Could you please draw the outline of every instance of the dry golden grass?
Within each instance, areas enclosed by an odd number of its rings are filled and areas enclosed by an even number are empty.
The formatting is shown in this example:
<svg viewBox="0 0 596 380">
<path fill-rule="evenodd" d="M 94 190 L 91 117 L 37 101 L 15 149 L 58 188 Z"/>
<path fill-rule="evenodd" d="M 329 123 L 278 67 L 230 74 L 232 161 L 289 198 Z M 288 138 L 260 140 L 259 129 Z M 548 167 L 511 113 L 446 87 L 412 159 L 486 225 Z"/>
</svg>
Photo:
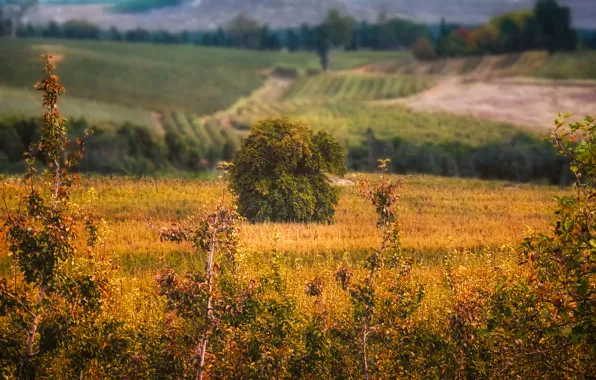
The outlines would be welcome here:
<svg viewBox="0 0 596 380">
<path fill-rule="evenodd" d="M 530 228 L 539 231 L 547 228 L 555 203 L 552 198 L 563 193 L 560 189 L 550 186 L 524 185 L 463 179 L 451 179 L 418 175 L 402 177 L 401 199 L 402 247 L 420 251 L 447 248 L 471 249 L 482 246 L 499 246 L 520 241 Z M 173 220 L 180 220 L 214 206 L 221 193 L 220 184 L 214 181 L 202 181 L 174 179 L 112 179 L 99 177 L 84 179 L 84 187 L 93 187 L 98 193 L 96 208 L 98 216 L 106 219 L 112 231 L 107 242 L 108 250 L 116 253 L 161 255 L 181 249 L 173 245 L 156 243 L 156 233 L 147 228 L 147 219 L 157 226 L 168 226 Z M 278 224 L 246 224 L 242 230 L 242 243 L 248 252 L 270 251 L 275 233 L 279 234 L 278 248 L 283 251 L 299 253 L 348 252 L 373 248 L 379 244 L 379 235 L 375 225 L 376 215 L 372 207 L 359 197 L 354 186 L 344 186 L 336 215 L 336 223 L 332 225 Z M 81 202 L 82 192 L 74 195 L 74 202 Z M 356 179 L 354 173 L 348 178 Z"/>
<path fill-rule="evenodd" d="M 401 201 L 402 247 L 416 251 L 417 262 L 412 279 L 425 287 L 425 298 L 415 317 L 441 327 L 446 323 L 454 298 L 445 281 L 445 270 L 441 263 L 446 252 L 455 252 L 453 262 L 459 287 L 490 289 L 502 275 L 517 276 L 525 269 L 517 265 L 516 245 L 530 229 L 545 232 L 555 205 L 553 197 L 566 191 L 550 186 L 524 185 L 466 179 L 452 179 L 417 175 L 402 176 Z M 108 310 L 130 322 L 135 329 L 145 327 L 147 322 L 163 318 L 163 300 L 156 295 L 154 275 L 161 268 L 174 267 L 181 271 L 202 270 L 204 261 L 189 246 L 160 243 L 155 231 L 147 227 L 147 220 L 160 227 L 212 208 L 222 194 L 220 184 L 214 181 L 171 179 L 112 179 L 101 177 L 84 179 L 82 188 L 93 188 L 97 192 L 96 213 L 107 221 L 110 229 L 106 242 L 106 251 L 123 269 L 115 278 L 114 309 Z M 343 186 L 335 223 L 331 225 L 277 224 L 245 224 L 242 228 L 242 242 L 246 253 L 243 272 L 250 276 L 269 273 L 275 234 L 280 235 L 275 247 L 283 252 L 281 271 L 288 293 L 296 300 L 298 309 L 310 314 L 314 307 L 313 299 L 304 294 L 304 284 L 316 277 L 321 278 L 325 288 L 323 302 L 332 321 L 349 307 L 348 296 L 334 280 L 335 269 L 344 261 L 358 277 L 363 275 L 358 263 L 365 251 L 376 248 L 380 242 L 374 209 L 358 196 L 355 186 Z M 72 196 L 75 203 L 84 204 L 87 190 L 80 189 Z M 393 276 L 384 271 L 378 280 L 382 289 Z M 7 248 L 0 243 L 0 264 L 6 263 Z M 19 191 L 17 183 L 8 193 Z M 347 177 L 356 181 L 356 174 Z"/>
<path fill-rule="evenodd" d="M 402 247 L 419 251 L 443 249 L 471 249 L 483 246 L 498 246 L 519 242 L 530 228 L 539 231 L 544 230 L 548 225 L 554 205 L 553 196 L 562 194 L 563 190 L 550 186 L 524 185 L 463 179 L 451 179 L 417 175 L 402 177 L 401 199 Z M 107 220 L 111 232 L 106 243 L 109 251 L 128 255 L 141 254 L 159 257 L 167 253 L 180 251 L 180 247 L 170 244 L 156 242 L 156 233 L 147 227 L 148 219 L 156 226 L 167 226 L 172 222 L 212 208 L 221 195 L 220 183 L 213 181 L 170 179 L 112 179 L 100 177 L 84 179 L 84 187 L 92 187 L 97 191 L 98 199 L 96 206 L 97 216 Z M 354 186 L 344 186 L 336 215 L 336 223 L 332 225 L 312 224 L 246 224 L 242 229 L 242 244 L 248 252 L 265 252 L 270 250 L 275 234 L 279 234 L 278 248 L 285 252 L 299 253 L 350 252 L 370 249 L 378 246 L 380 239 L 375 225 L 376 215 L 372 207 L 359 197 Z M 74 195 L 74 202 L 81 203 L 83 191 Z M 349 178 L 357 179 L 353 173 Z"/>
</svg>

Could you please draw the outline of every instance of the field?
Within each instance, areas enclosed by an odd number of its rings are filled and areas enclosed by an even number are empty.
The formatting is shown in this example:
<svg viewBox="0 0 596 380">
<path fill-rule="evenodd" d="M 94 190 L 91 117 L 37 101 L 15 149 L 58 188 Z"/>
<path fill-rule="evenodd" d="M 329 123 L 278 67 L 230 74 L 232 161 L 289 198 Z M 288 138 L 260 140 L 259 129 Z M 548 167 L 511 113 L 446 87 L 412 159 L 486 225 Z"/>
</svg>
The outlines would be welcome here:
<svg viewBox="0 0 596 380">
<path fill-rule="evenodd" d="M 404 235 L 402 242 L 405 248 L 432 255 L 453 248 L 472 250 L 482 247 L 498 247 L 519 242 L 530 228 L 541 232 L 548 225 L 554 202 L 553 197 L 566 191 L 552 186 L 518 185 L 505 182 L 455 179 L 414 175 L 396 178 L 403 179 L 401 212 Z M 153 232 L 147 228 L 146 219 L 157 225 L 166 226 L 174 220 L 181 220 L 215 206 L 221 186 L 216 182 L 178 179 L 114 179 L 90 177 L 83 182 L 84 186 L 97 190 L 97 216 L 108 220 L 112 231 L 107 246 L 118 256 L 125 256 L 129 259 L 156 263 L 159 257 L 165 255 L 173 259 L 178 248 L 171 244 L 154 245 Z M 246 250 L 252 253 L 262 252 L 270 246 L 276 230 L 280 236 L 277 247 L 290 255 L 302 255 L 302 259 L 318 254 L 340 255 L 346 252 L 353 254 L 378 246 L 379 238 L 376 232 L 374 210 L 358 195 L 352 181 L 358 178 L 358 174 L 351 174 L 347 177 L 352 183 L 341 187 L 342 195 L 337 211 L 337 222 L 332 225 L 270 224 L 244 224 L 241 239 Z M 72 200 L 80 203 L 86 193 L 77 193 Z"/>
<path fill-rule="evenodd" d="M 472 260 L 475 269 L 482 266 L 473 253 L 517 244 L 530 230 L 543 231 L 548 226 L 554 203 L 553 197 L 567 192 L 554 187 L 523 185 L 514 185 L 504 182 L 452 179 L 428 176 L 395 177 L 404 181 L 401 190 L 401 222 L 403 230 L 402 244 L 405 249 L 413 251 L 420 261 L 420 275 L 428 278 L 441 269 L 440 262 L 444 254 L 457 248 L 462 254 L 461 259 Z M 168 226 L 175 220 L 183 220 L 214 207 L 221 190 L 218 182 L 174 179 L 114 179 L 89 177 L 83 180 L 83 188 L 73 195 L 73 201 L 82 204 L 86 198 L 86 189 L 92 188 L 97 192 L 95 216 L 106 219 L 110 231 L 105 242 L 108 255 L 122 267 L 122 280 L 129 286 L 151 289 L 154 276 L 162 267 L 171 267 L 181 271 L 197 270 L 203 265 L 201 259 L 181 250 L 180 246 L 170 243 L 156 243 L 156 232 L 146 226 L 149 220 L 156 226 Z M 331 275 L 339 258 L 345 256 L 350 260 L 359 260 L 363 253 L 378 246 L 380 241 L 375 225 L 376 216 L 373 209 L 357 193 L 353 184 L 343 185 L 341 199 L 336 214 L 336 223 L 331 225 L 277 224 L 244 224 L 241 229 L 241 243 L 255 265 L 270 260 L 269 251 L 277 234 L 279 238 L 275 246 L 283 252 L 284 262 L 290 266 L 300 264 L 301 269 L 293 272 L 290 289 L 302 287 L 302 283 L 315 273 Z M 0 250 L 2 275 L 8 275 L 7 247 L 3 246 Z M 435 278 L 432 287 L 441 286 L 441 278 Z M 357 180 L 357 174 L 351 174 L 346 178 L 351 181 Z M 122 291 L 133 292 L 133 287 Z M 303 297 L 299 291 L 296 296 Z"/>
<path fill-rule="evenodd" d="M 31 79 L 39 76 L 39 55 L 47 51 L 59 58 L 61 77 L 71 96 L 157 112 L 179 110 L 199 115 L 209 114 L 229 107 L 239 98 L 247 96 L 263 84 L 264 78 L 262 72 L 277 65 L 287 65 L 302 69 L 319 66 L 316 55 L 311 53 L 284 53 L 254 52 L 231 49 L 222 49 L 188 46 L 158 46 L 143 44 L 127 44 L 96 42 L 56 41 L 13 41 L 2 39 L 0 43 L 5 56 L 0 63 L 0 85 L 31 88 Z M 378 60 L 409 58 L 405 53 L 343 53 L 337 52 L 331 59 L 333 69 L 346 69 Z"/>
<path fill-rule="evenodd" d="M 33 60 L 44 49 L 52 49 L 66 86 L 64 116 L 84 117 L 101 128 L 87 141 L 80 173 L 72 178 L 59 168 L 61 158 L 70 147 L 52 101 L 57 89 L 51 80 L 43 82 L 47 105 L 39 148 L 59 169 L 44 173 L 43 161 L 36 164 L 43 176 L 0 176 L 0 375 L 9 378 L 186 378 L 374 378 L 587 378 L 594 371 L 594 249 L 594 190 L 593 128 L 590 119 L 581 128 L 590 135 L 585 144 L 565 144 L 566 159 L 557 156 L 551 142 L 541 141 L 547 130 L 524 125 L 547 116 L 515 120 L 515 113 L 530 112 L 558 85 L 517 78 L 483 98 L 477 89 L 494 83 L 475 75 L 431 69 L 406 73 L 369 64 L 381 60 L 408 61 L 410 56 L 399 53 L 334 53 L 335 71 L 314 74 L 315 56 L 140 45 L 71 43 L 42 45 L 32 41 L 7 44 L 8 60 L 0 62 L 0 96 L 0 163 L 9 170 L 23 171 L 21 150 L 40 135 L 39 121 L 9 119 L 35 115 L 35 97 L 23 85 L 41 77 Z M 326 209 L 326 200 L 311 193 L 310 182 L 325 190 L 324 170 L 342 172 L 344 158 L 349 171 L 345 178 L 329 178 L 340 194 L 332 223 L 252 223 L 238 217 L 224 177 L 210 180 L 188 179 L 193 175 L 220 176 L 218 160 L 235 161 L 240 174 L 269 172 L 283 185 L 270 187 L 270 178 L 261 178 L 254 184 L 239 183 L 260 197 L 272 195 L 277 203 L 262 210 L 306 207 Z M 254 122 L 275 115 L 306 121 L 312 129 L 328 131 L 340 144 L 312 134 L 300 124 L 269 123 L 258 129 L 269 133 L 246 141 L 245 149 L 235 156 Z M 541 99 L 521 105 L 502 122 L 493 114 L 478 112 L 485 104 L 506 107 L 491 96 L 516 104 L 535 96 Z M 566 87 L 557 106 L 577 106 L 570 98 L 589 97 L 581 106 L 588 111 L 590 84 L 583 83 L 584 93 Z M 586 186 L 575 192 L 570 187 L 570 159 L 583 170 Z M 390 158 L 388 175 L 357 173 L 376 170 L 379 158 Z M 440 108 L 453 99 L 465 104 L 458 109 Z M 84 172 L 135 174 L 130 177 L 100 176 Z M 67 125 L 77 134 L 87 125 L 81 121 Z M 452 90 L 468 86 L 470 93 L 463 96 Z M 524 86 L 534 86 L 531 91 L 515 93 Z"/>
<path fill-rule="evenodd" d="M 360 101 L 406 97 L 423 91 L 432 87 L 432 81 L 425 78 L 403 76 L 369 75 L 340 74 L 336 75 L 319 75 L 312 77 L 306 77 L 298 80 L 293 84 L 285 95 L 285 99 L 320 99 L 350 101 Z"/>
<path fill-rule="evenodd" d="M 61 106 L 61 110 L 68 119 L 78 119 L 83 117 L 90 122 L 94 124 L 103 124 L 108 121 L 112 124 L 121 125 L 127 122 L 136 125 L 146 126 L 152 133 L 160 135 L 164 133 L 163 132 L 153 113 L 145 110 L 121 106 L 116 104 L 99 102 L 80 98 L 68 97 Z M 33 89 L 17 89 L 0 85 L 0 114 L 4 117 L 38 117 L 40 108 L 38 103 L 39 95 Z"/>
<path fill-rule="evenodd" d="M 530 127 L 545 136 L 552 127 L 553 116 L 563 111 L 575 114 L 573 120 L 580 120 L 593 112 L 596 101 L 596 93 L 593 85 L 584 85 L 576 83 L 551 82 L 523 79 L 495 79 L 480 81 L 467 81 L 460 78 L 445 79 L 436 87 L 420 96 L 415 96 L 405 99 L 394 99 L 378 102 L 387 106 L 396 105 L 404 106 L 418 111 L 451 113 L 463 115 L 473 116 L 479 119 L 498 121 L 514 125 Z"/>
<path fill-rule="evenodd" d="M 430 62 L 381 62 L 368 65 L 365 71 L 376 72 L 408 74 L 461 75 L 483 78 L 489 77 L 520 76 L 553 79 L 580 80 L 596 80 L 596 74 L 594 62 L 596 62 L 596 53 L 592 51 L 584 51 L 575 53 L 561 53 L 550 56 L 545 52 L 529 52 L 507 55 L 442 59 Z"/>
<path fill-rule="evenodd" d="M 517 264 L 516 246 L 529 231 L 546 231 L 554 204 L 553 196 L 569 193 L 558 188 L 472 180 L 450 179 L 428 176 L 393 177 L 402 181 L 400 216 L 402 247 L 417 260 L 411 275 L 411 284 L 424 287 L 423 301 L 409 320 L 410 328 L 426 326 L 442 337 L 449 337 L 446 327 L 450 325 L 450 310 L 457 301 L 446 277 L 449 273 L 443 262 L 447 256 L 455 269 L 452 274 L 462 289 L 474 288 L 493 289 L 501 276 L 522 277 L 525 269 Z M 169 227 L 176 219 L 188 224 L 191 216 L 213 209 L 221 191 L 220 185 L 213 181 L 130 179 L 116 179 L 84 177 L 83 188 L 75 191 L 72 201 L 86 205 L 89 187 L 96 196 L 95 218 L 104 218 L 101 258 L 112 260 L 117 269 L 112 278 L 112 295 L 100 318 L 122 319 L 134 333 L 134 341 L 143 342 L 144 337 L 162 333 L 162 320 L 173 318 L 165 310 L 164 298 L 155 296 L 156 280 L 166 267 L 180 272 L 201 272 L 205 262 L 190 246 L 160 242 L 155 228 Z M 351 182 L 358 176 L 352 173 L 343 187 L 334 225 L 274 224 L 242 224 L 240 228 L 242 278 L 258 278 L 265 282 L 273 268 L 283 286 L 287 311 L 298 321 L 316 315 L 318 308 L 324 307 L 328 328 L 347 322 L 342 319 L 351 308 L 350 299 L 335 281 L 335 273 L 339 265 L 354 266 L 354 276 L 362 273 L 360 261 L 380 244 L 374 209 L 359 196 Z M 313 278 L 320 278 L 325 290 L 318 306 L 303 290 Z M 6 246 L 0 245 L 0 276 L 13 276 Z M 293 334 L 303 328 L 302 324 L 286 326 L 288 345 L 301 341 Z M 389 285 L 391 276 L 389 271 L 378 279 L 379 290 Z M 360 375 L 357 362 L 343 369 L 354 376 Z M 226 368 L 226 360 L 212 357 L 217 368 Z M 274 373 L 284 373 L 282 363 L 267 368 Z M 16 181 L 8 188 L 9 194 L 20 187 Z M 84 241 L 80 241 L 80 257 L 85 258 Z M 453 364 L 444 363 L 438 370 L 451 370 Z M 293 355 L 283 350 L 277 356 Z M 145 343 L 136 350 L 150 349 Z M 442 349 L 440 355 L 451 355 Z"/>
</svg>

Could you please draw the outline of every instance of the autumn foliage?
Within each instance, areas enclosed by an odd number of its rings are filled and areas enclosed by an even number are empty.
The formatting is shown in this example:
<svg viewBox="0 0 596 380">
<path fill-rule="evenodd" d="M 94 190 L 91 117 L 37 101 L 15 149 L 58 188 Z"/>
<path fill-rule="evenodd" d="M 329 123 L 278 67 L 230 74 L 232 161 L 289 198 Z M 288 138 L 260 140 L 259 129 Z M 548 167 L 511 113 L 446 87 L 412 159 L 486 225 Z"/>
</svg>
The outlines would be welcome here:
<svg viewBox="0 0 596 380">
<path fill-rule="evenodd" d="M 105 243 L 110 228 L 96 210 L 97 194 L 92 188 L 82 192 L 84 182 L 72 170 L 81 157 L 85 137 L 78 141 L 78 154 L 67 155 L 69 124 L 59 116 L 58 101 L 64 91 L 48 55 L 44 55 L 46 77 L 35 86 L 42 93 L 45 110 L 42 139 L 27 154 L 29 169 L 23 179 L 5 178 L 2 183 L 3 210 L 2 240 L 10 254 L 8 275 L 0 276 L 0 372 L 4 378 L 35 379 L 256 378 L 375 378 L 589 378 L 596 370 L 596 222 L 595 218 L 596 130 L 592 117 L 566 127 L 564 118 L 558 121 L 550 141 L 570 162 L 576 180 L 570 195 L 559 198 L 551 230 L 542 234 L 531 234 L 518 246 L 463 249 L 456 245 L 440 250 L 416 250 L 403 248 L 404 229 L 399 208 L 402 182 L 388 173 L 389 160 L 380 160 L 381 175 L 360 178 L 356 185 L 358 194 L 376 216 L 376 247 L 339 254 L 331 250 L 301 254 L 280 249 L 277 233 L 264 248 L 244 250 L 242 230 L 252 228 L 241 216 L 242 211 L 254 211 L 253 222 L 296 216 L 299 222 L 315 216 L 329 222 L 337 195 L 324 176 L 325 171 L 344 172 L 341 152 L 327 134 L 313 134 L 305 125 L 285 119 L 264 121 L 256 126 L 233 165 L 221 163 L 222 178 L 213 203 L 194 216 L 161 227 L 146 219 L 152 249 L 170 244 L 173 254 L 150 261 L 151 277 L 143 279 L 135 261 L 124 272 L 118 264 L 136 258 L 110 252 Z M 327 191 L 325 200 L 335 201 L 317 208 L 316 197 L 305 188 L 310 176 Z M 288 198 L 304 208 L 277 210 L 289 190 L 298 190 Z M 268 175 L 253 183 L 244 174 L 258 174 L 254 164 Z M 241 202 L 255 198 L 271 215 Z M 185 258 L 192 264 L 181 270 L 175 262 Z M 229 174 L 237 194 L 228 194 Z M 75 192 L 87 194 L 77 203 L 71 194 Z M 126 245 L 134 247 L 133 237 L 126 237 Z M 277 193 L 273 203 L 265 197 Z M 276 162 L 285 172 L 274 171 Z M 155 182 L 155 192 L 165 191 Z M 374 219 L 360 221 L 374 225 Z"/>
</svg>

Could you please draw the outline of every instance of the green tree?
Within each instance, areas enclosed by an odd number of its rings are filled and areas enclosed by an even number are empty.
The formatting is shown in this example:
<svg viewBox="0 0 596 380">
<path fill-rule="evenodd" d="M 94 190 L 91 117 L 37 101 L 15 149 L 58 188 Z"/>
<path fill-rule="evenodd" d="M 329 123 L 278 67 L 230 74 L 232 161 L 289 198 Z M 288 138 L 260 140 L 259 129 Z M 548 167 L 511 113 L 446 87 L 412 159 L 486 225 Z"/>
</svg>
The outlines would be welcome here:
<svg viewBox="0 0 596 380">
<path fill-rule="evenodd" d="M 256 222 L 270 221 L 289 222 L 333 222 L 334 209 L 338 201 L 338 190 L 331 186 L 325 172 L 343 176 L 346 171 L 342 149 L 333 137 L 326 132 L 313 133 L 306 123 L 281 118 L 264 120 L 253 125 L 250 136 L 243 142 L 242 147 L 236 156 L 231 174 L 231 186 L 239 197 L 239 213 L 251 221 Z"/>
<path fill-rule="evenodd" d="M 540 32 L 543 38 L 544 44 L 547 50 L 552 54 L 558 51 L 568 51 L 576 49 L 578 40 L 576 31 L 571 28 L 571 12 L 569 7 L 559 5 L 556 0 L 539 0 L 536 5 L 535 9 L 536 21 Z"/>
<path fill-rule="evenodd" d="M 32 8 L 36 7 L 40 0 L 0 0 L 0 9 L 2 9 L 2 13 L 10 20 L 10 34 L 11 38 L 16 38 L 17 34 L 18 27 L 26 13 Z"/>
<path fill-rule="evenodd" d="M 519 50 L 520 45 L 521 33 L 520 29 L 513 19 L 506 19 L 499 25 L 499 37 L 502 45 L 505 52 L 514 52 Z"/>
<path fill-rule="evenodd" d="M 120 348 L 126 349 L 124 344 L 117 348 L 113 342 L 119 334 L 115 329 L 97 320 L 110 292 L 111 262 L 95 257 L 95 248 L 102 240 L 102 225 L 94 223 L 93 210 L 88 207 L 74 205 L 70 198 L 71 189 L 78 183 L 78 176 L 68 171 L 81 161 L 85 139 L 78 139 L 80 150 L 71 155 L 66 151 L 69 144 L 67 121 L 61 117 L 57 102 L 64 90 L 59 78 L 55 73 L 51 55 L 44 54 L 46 77 L 34 87 L 42 94 L 45 111 L 41 139 L 33 148 L 49 167 L 40 178 L 35 175 L 33 154 L 28 155 L 29 170 L 25 180 L 26 189 L 17 208 L 9 208 L 4 197 L 6 221 L 0 228 L 0 233 L 5 233 L 7 245 L 20 281 L 9 281 L 0 275 L 0 316 L 3 322 L 0 334 L 0 370 L 6 378 L 35 379 L 43 367 L 44 358 L 56 358 L 62 354 L 68 361 L 71 373 L 65 374 L 64 378 L 83 377 L 93 361 L 113 360 L 115 356 L 126 361 Z M 79 246 L 77 229 L 81 224 L 86 227 L 88 258 L 74 257 Z M 104 377 L 118 377 L 106 370 Z M 105 362 L 99 365 L 107 369 L 110 365 Z M 115 347 L 113 351 L 107 352 L 105 347 Z M 6 183 L 1 191 L 5 194 Z"/>
<path fill-rule="evenodd" d="M 263 39 L 262 37 L 263 33 L 262 27 L 257 21 L 250 18 L 244 14 L 240 14 L 227 23 L 224 31 L 230 36 L 233 46 L 251 49 L 257 49 L 261 47 Z"/>
<path fill-rule="evenodd" d="M 524 377 L 520 370 L 537 377 L 539 372 L 548 369 L 548 378 L 590 378 L 596 371 L 596 290 L 596 134 L 595 119 L 588 117 L 582 122 L 565 126 L 565 119 L 557 120 L 550 140 L 563 156 L 569 160 L 571 170 L 575 176 L 575 184 L 570 195 L 559 197 L 551 231 L 543 234 L 534 234 L 525 239 L 521 247 L 521 262 L 527 265 L 528 277 L 519 279 L 504 278 L 492 298 L 487 327 L 481 334 L 487 336 L 498 355 L 505 353 L 504 361 L 519 366 L 517 374 Z"/>
<path fill-rule="evenodd" d="M 421 60 L 432 60 L 437 58 L 437 54 L 433 45 L 430 39 L 426 37 L 422 37 L 417 40 L 414 44 L 412 48 L 412 52 L 416 59 Z"/>
<path fill-rule="evenodd" d="M 348 16 L 343 16 L 336 10 L 330 10 L 325 20 L 317 29 L 315 39 L 315 45 L 323 70 L 327 71 L 329 64 L 329 56 L 330 50 L 334 47 L 339 47 L 347 45 L 351 42 L 353 30 L 355 25 L 354 19 Z"/>
</svg>

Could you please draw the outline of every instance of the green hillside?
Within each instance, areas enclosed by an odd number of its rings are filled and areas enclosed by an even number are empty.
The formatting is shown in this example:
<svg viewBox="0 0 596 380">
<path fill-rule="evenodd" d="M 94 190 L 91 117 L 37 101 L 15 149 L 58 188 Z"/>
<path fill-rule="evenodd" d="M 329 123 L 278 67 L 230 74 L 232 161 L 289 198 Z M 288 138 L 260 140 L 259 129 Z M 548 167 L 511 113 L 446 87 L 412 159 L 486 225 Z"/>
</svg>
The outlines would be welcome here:
<svg viewBox="0 0 596 380">
<path fill-rule="evenodd" d="M 228 107 L 241 97 L 248 95 L 263 83 L 263 71 L 278 65 L 291 66 L 302 69 L 318 67 L 318 61 L 315 53 L 258 52 L 245 50 L 182 46 L 170 46 L 143 44 L 38 40 L 21 40 L 15 41 L 0 39 L 0 46 L 3 57 L 0 61 L 0 84 L 8 86 L 31 87 L 32 78 L 39 78 L 39 57 L 41 53 L 48 52 L 59 57 L 59 72 L 70 96 L 154 111 L 180 110 L 198 115 L 210 114 Z M 337 52 L 332 55 L 332 69 L 344 69 L 380 60 L 409 59 L 408 54 L 387 52 L 371 53 L 365 52 L 351 53 Z"/>
<path fill-rule="evenodd" d="M 159 125 L 155 116 L 149 111 L 107 103 L 94 101 L 70 96 L 65 96 L 60 106 L 62 114 L 68 119 L 77 119 L 84 118 L 89 122 L 93 124 L 101 124 L 105 126 L 110 126 L 121 125 L 128 122 L 135 125 L 144 126 L 157 135 L 162 135 L 163 131 Z M 40 112 L 39 95 L 32 89 L 23 89 L 0 86 L 0 115 L 3 117 L 15 118 L 24 117 L 38 117 Z"/>
<path fill-rule="evenodd" d="M 39 128 L 39 99 L 31 89 L 33 82 L 41 77 L 39 55 L 47 50 L 57 58 L 58 73 L 67 89 L 62 108 L 66 116 L 75 119 L 74 138 L 87 126 L 95 126 L 98 133 L 89 142 L 83 170 L 107 173 L 139 174 L 206 171 L 214 167 L 218 161 L 231 159 L 254 122 L 267 117 L 285 116 L 306 121 L 315 129 L 324 129 L 333 134 L 344 147 L 349 167 L 353 170 L 373 170 L 379 157 L 391 157 L 394 171 L 507 179 L 525 181 L 543 177 L 555 182 L 565 179 L 564 163 L 557 161 L 555 153 L 536 133 L 512 125 L 482 120 L 471 117 L 415 112 L 396 105 L 381 106 L 370 104 L 373 100 L 411 96 L 434 86 L 433 74 L 446 72 L 426 69 L 441 62 L 416 66 L 421 70 L 410 70 L 412 58 L 408 54 L 395 52 L 333 52 L 331 59 L 333 72 L 312 75 L 318 64 L 317 55 L 309 53 L 264 52 L 182 46 L 68 41 L 0 40 L 5 56 L 0 62 L 0 138 L 0 169 L 16 170 L 26 148 Z M 365 65 L 369 68 L 382 68 L 378 74 L 348 69 Z"/>
<path fill-rule="evenodd" d="M 430 88 L 434 83 L 430 80 L 424 77 L 420 77 L 397 75 L 371 75 L 339 74 L 337 75 L 318 75 L 313 77 L 301 78 L 295 82 L 286 95 L 286 98 L 298 99 L 305 98 L 320 98 L 336 100 L 352 100 L 359 101 L 406 97 Z"/>
</svg>

